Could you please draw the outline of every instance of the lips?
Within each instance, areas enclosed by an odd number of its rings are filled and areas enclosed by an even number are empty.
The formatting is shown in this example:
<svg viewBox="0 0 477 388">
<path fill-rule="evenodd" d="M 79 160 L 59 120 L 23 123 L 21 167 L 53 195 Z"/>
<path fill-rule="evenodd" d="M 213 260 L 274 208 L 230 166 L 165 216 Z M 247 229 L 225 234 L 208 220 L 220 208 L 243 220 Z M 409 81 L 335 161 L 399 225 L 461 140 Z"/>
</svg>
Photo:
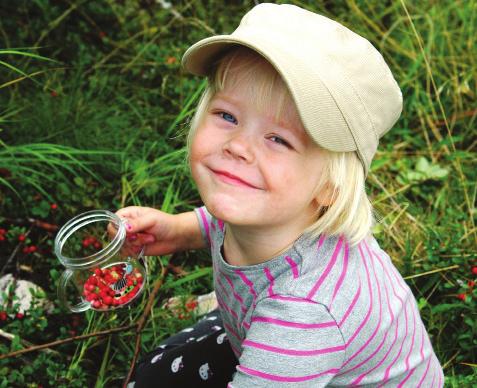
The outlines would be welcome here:
<svg viewBox="0 0 477 388">
<path fill-rule="evenodd" d="M 259 189 L 259 188 L 251 183 L 246 181 L 235 175 L 223 170 L 217 170 L 211 169 L 211 170 L 218 179 L 226 183 L 236 186 L 243 186 L 255 189 Z"/>
</svg>

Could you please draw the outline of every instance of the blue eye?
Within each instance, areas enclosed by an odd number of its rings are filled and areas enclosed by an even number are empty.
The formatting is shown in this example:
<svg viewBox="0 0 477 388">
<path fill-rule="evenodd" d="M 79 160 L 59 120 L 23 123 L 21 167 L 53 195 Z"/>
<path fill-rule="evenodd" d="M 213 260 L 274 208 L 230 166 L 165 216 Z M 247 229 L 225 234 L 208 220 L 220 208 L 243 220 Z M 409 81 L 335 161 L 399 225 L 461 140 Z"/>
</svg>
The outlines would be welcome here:
<svg viewBox="0 0 477 388">
<path fill-rule="evenodd" d="M 226 112 L 220 112 L 219 114 L 224 120 L 234 124 L 237 124 L 237 121 L 234 116 Z"/>
</svg>

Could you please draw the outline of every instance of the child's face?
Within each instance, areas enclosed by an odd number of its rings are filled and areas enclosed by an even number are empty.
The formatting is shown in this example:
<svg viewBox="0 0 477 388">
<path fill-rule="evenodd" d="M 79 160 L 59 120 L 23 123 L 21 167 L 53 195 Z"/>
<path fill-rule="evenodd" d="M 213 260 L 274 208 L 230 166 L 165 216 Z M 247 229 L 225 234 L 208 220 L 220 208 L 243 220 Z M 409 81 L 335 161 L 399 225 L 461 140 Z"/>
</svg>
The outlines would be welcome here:
<svg viewBox="0 0 477 388">
<path fill-rule="evenodd" d="M 306 133 L 300 121 L 294 106 L 288 106 L 286 113 L 280 122 L 274 119 L 273 108 L 261 110 L 251 98 L 247 82 L 240 82 L 232 87 L 228 85 L 212 99 L 202 121 L 193 136 L 190 152 L 190 160 L 193 177 L 198 187 L 202 200 L 210 212 L 216 217 L 232 225 L 255 227 L 264 227 L 305 228 L 316 220 L 316 210 L 319 203 L 316 192 L 324 161 L 322 152 Z"/>
</svg>

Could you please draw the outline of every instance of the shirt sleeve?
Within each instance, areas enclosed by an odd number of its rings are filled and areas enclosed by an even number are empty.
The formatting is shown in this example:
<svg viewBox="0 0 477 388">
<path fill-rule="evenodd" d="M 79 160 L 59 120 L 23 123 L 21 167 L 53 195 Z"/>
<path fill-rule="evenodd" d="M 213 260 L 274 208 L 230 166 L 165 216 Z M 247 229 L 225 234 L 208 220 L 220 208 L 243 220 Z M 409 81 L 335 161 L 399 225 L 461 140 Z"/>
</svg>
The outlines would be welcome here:
<svg viewBox="0 0 477 388">
<path fill-rule="evenodd" d="M 211 245 L 211 228 L 213 224 L 212 216 L 211 215 L 207 210 L 205 206 L 203 206 L 198 208 L 194 209 L 196 215 L 198 219 L 202 235 L 202 236 L 208 247 L 212 246 Z"/>
<path fill-rule="evenodd" d="M 228 384 L 228 388 L 261 387 L 324 387 L 338 373 L 345 359 L 345 344 L 340 330 L 335 320 L 324 305 L 305 299 L 285 297 L 281 298 L 268 297 L 258 303 L 253 314 L 246 337 L 242 344 L 243 349 L 236 372 L 233 377 L 233 381 Z"/>
</svg>

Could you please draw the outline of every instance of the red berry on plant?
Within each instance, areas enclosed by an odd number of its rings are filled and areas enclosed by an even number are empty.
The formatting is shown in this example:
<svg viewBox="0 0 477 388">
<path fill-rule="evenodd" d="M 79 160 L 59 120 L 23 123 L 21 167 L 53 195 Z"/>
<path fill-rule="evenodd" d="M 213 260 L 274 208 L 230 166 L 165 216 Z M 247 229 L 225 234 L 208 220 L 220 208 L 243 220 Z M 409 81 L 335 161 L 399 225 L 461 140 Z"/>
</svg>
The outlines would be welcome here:
<svg viewBox="0 0 477 388">
<path fill-rule="evenodd" d="M 475 275 L 477 275 L 477 266 L 473 266 L 475 267 L 472 267 L 471 272 Z"/>
<path fill-rule="evenodd" d="M 18 237 L 18 241 L 22 242 L 25 241 L 26 237 L 24 234 L 20 234 Z"/>
<path fill-rule="evenodd" d="M 57 205 L 56 203 L 52 203 L 50 207 L 52 210 L 56 210 L 58 206 Z"/>
<path fill-rule="evenodd" d="M 475 281 L 468 281 L 468 287 L 473 288 L 475 285 Z"/>
<path fill-rule="evenodd" d="M 24 318 L 24 314 L 20 312 L 19 311 L 16 315 L 17 320 L 18 319 L 22 319 Z"/>
<path fill-rule="evenodd" d="M 467 300 L 466 299 L 466 295 L 465 293 L 461 293 L 457 295 L 457 298 L 463 301 Z"/>
<path fill-rule="evenodd" d="M 103 273 L 101 269 L 97 268 L 94 270 L 95 275 L 101 277 L 102 277 Z"/>
<path fill-rule="evenodd" d="M 29 254 L 30 253 L 34 253 L 33 252 L 37 251 L 37 247 L 35 245 L 31 245 L 28 249 Z"/>
<path fill-rule="evenodd" d="M 0 311 L 0 321 L 4 321 L 7 320 L 7 316 L 8 317 L 6 312 L 4 311 Z"/>
</svg>

